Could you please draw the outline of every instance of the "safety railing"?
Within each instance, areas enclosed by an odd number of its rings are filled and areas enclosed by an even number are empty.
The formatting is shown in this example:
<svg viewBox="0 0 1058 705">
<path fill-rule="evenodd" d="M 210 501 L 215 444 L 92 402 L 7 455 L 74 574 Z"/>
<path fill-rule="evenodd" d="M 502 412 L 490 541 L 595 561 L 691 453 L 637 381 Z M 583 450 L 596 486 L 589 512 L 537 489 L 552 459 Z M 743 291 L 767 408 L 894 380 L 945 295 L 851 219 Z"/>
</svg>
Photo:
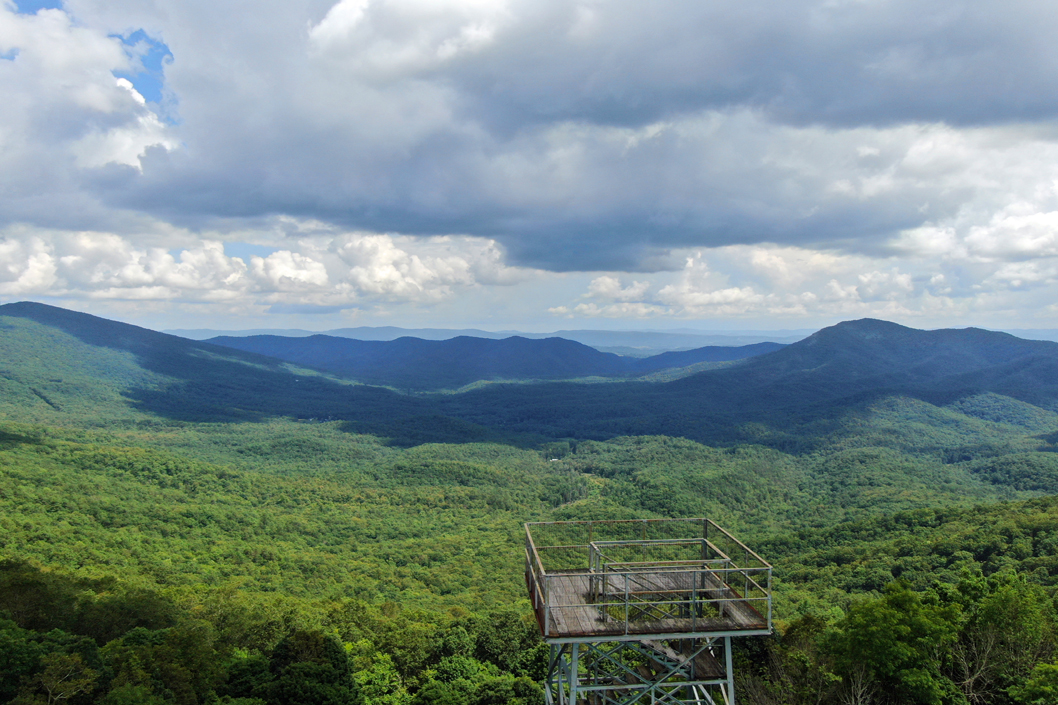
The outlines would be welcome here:
<svg viewBox="0 0 1058 705">
<path fill-rule="evenodd" d="M 643 522 L 594 522 L 564 523 L 559 533 L 562 539 L 578 538 L 570 534 L 579 530 L 586 543 L 535 544 L 534 533 L 546 535 L 555 523 L 526 525 L 525 567 L 530 597 L 544 636 L 607 634 L 723 633 L 771 629 L 771 566 L 729 533 L 708 519 L 668 520 L 681 523 L 675 527 L 657 522 L 643 526 Z M 627 537 L 631 524 L 639 524 L 636 538 Z M 614 534 L 623 534 L 621 538 L 609 538 Z"/>
</svg>

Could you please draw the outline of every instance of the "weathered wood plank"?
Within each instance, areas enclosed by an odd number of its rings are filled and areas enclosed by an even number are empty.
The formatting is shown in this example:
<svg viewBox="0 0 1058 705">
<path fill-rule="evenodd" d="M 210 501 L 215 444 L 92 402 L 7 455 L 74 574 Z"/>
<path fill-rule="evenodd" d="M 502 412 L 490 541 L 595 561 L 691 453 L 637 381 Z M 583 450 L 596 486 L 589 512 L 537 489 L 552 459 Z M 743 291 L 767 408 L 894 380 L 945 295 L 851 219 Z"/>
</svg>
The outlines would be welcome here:
<svg viewBox="0 0 1058 705">
<path fill-rule="evenodd" d="M 632 612 L 639 615 L 650 614 L 652 602 L 690 602 L 691 598 L 723 601 L 713 603 L 721 612 L 720 617 L 678 617 L 640 618 L 627 624 L 628 633 L 672 633 L 700 631 L 721 631 L 765 628 L 767 620 L 715 573 L 699 571 L 666 571 L 651 573 L 645 571 L 631 575 L 629 582 Z M 587 574 L 549 576 L 550 636 L 574 636 L 609 635 L 625 633 L 626 627 L 623 617 L 605 616 L 600 608 L 591 603 L 591 576 Z M 601 576 L 604 601 L 623 604 L 625 597 L 625 577 L 612 575 Z M 658 605 L 657 612 L 672 611 L 671 605 Z"/>
</svg>

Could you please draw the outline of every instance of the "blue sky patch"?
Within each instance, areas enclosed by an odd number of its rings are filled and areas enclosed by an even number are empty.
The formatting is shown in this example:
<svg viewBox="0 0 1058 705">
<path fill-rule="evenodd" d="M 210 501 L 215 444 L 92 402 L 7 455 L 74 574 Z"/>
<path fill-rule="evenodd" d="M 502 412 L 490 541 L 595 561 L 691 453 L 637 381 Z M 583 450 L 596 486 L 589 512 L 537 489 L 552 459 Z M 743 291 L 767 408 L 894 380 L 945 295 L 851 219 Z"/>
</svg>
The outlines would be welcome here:
<svg viewBox="0 0 1058 705">
<path fill-rule="evenodd" d="M 7 52 L 0 55 L 0 60 L 7 60 L 11 61 L 15 60 L 19 53 L 19 49 L 16 47 Z"/>
<path fill-rule="evenodd" d="M 61 9 L 62 5 L 60 1 L 56 0 L 15 0 L 17 12 L 21 14 L 33 14 L 42 9 Z"/>
<path fill-rule="evenodd" d="M 125 46 L 126 50 L 140 65 L 140 70 L 129 73 L 115 72 L 116 77 L 128 79 L 140 94 L 150 103 L 162 104 L 165 66 L 173 60 L 173 56 L 167 45 L 149 36 L 141 29 L 127 36 L 117 36 Z"/>
</svg>

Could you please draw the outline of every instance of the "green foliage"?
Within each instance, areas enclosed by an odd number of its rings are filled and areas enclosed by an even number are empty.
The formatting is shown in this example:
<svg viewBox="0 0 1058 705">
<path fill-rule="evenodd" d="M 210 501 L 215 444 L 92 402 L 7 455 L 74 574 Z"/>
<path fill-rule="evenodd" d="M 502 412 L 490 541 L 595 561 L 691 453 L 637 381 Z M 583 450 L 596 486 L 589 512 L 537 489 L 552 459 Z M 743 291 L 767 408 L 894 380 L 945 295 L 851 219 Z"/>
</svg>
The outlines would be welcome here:
<svg viewBox="0 0 1058 705">
<path fill-rule="evenodd" d="M 881 598 L 853 603 L 828 647 L 835 660 L 837 671 L 849 682 L 861 677 L 875 682 L 880 691 L 902 693 L 906 701 L 933 705 L 941 702 L 953 689 L 952 684 L 941 675 L 938 654 L 948 648 L 956 635 L 955 621 L 958 615 L 956 610 L 925 604 L 905 583 L 891 583 Z"/>
<path fill-rule="evenodd" d="M 374 648 L 370 641 L 365 639 L 352 646 L 354 677 L 365 705 L 405 705 L 410 699 L 402 677 L 396 668 L 390 655 Z"/>
<path fill-rule="evenodd" d="M 970 471 L 995 485 L 1006 486 L 1018 490 L 1035 490 L 1051 494 L 1058 493 L 1058 453 L 1018 453 L 976 461 L 970 465 Z"/>
<path fill-rule="evenodd" d="M 1023 705 L 1052 705 L 1058 701 L 1058 663 L 1039 663 L 1033 670 L 1029 678 L 1025 683 L 1011 687 L 1009 692 L 1013 702 Z"/>
<path fill-rule="evenodd" d="M 968 573 L 954 586 L 946 584 L 935 587 L 941 601 L 957 607 L 961 616 L 959 639 L 951 647 L 949 665 L 952 678 L 970 702 L 1002 700 L 1003 694 L 1012 687 L 1024 682 L 1034 666 L 1050 654 L 1055 639 L 1052 606 L 1042 587 L 1014 573 L 1006 572 L 986 577 L 978 573 Z"/>
<path fill-rule="evenodd" d="M 21 692 L 14 702 L 42 702 L 47 704 L 76 701 L 78 696 L 90 694 L 95 689 L 99 673 L 86 665 L 81 655 L 77 653 L 52 652 L 41 659 L 40 669 L 33 678 L 25 681 Z"/>
<path fill-rule="evenodd" d="M 465 394 L 415 397 L 350 385 L 272 361 L 55 313 L 50 324 L 6 316 L 0 339 L 0 617 L 0 701 L 95 703 L 274 705 L 290 703 L 538 703 L 548 655 L 524 598 L 521 525 L 524 521 L 708 516 L 733 530 L 773 563 L 778 634 L 740 647 L 740 698 L 751 703 L 1032 703 L 1053 701 L 1058 539 L 1058 498 L 1058 423 L 1050 381 L 999 371 L 968 388 L 912 379 L 897 362 L 919 353 L 896 349 L 869 385 L 844 347 L 806 353 L 788 370 L 746 363 L 665 384 L 489 385 Z M 976 352 L 958 363 L 984 369 Z"/>
<path fill-rule="evenodd" d="M 153 593 L 154 600 L 165 603 L 175 625 L 158 630 L 137 626 L 100 646 L 85 634 L 27 629 L 13 621 L 0 622 L 0 702 L 45 702 L 56 693 L 67 693 L 66 701 L 76 703 L 223 703 L 239 705 L 350 704 L 405 705 L 425 689 L 428 696 L 433 683 L 450 684 L 469 702 L 493 702 L 502 697 L 523 698 L 540 694 L 526 673 L 539 671 L 540 641 L 519 611 L 503 610 L 478 614 L 408 611 L 392 603 L 378 607 L 350 601 L 292 601 L 286 633 L 262 644 L 256 631 L 230 628 L 244 619 L 247 596 L 228 592 L 220 603 L 205 609 L 205 602 L 178 604 L 179 592 Z M 7 567 L 27 579 L 36 577 L 53 585 L 58 593 L 68 595 L 85 580 L 61 571 L 45 571 L 26 564 Z M 139 594 L 122 581 L 101 578 L 117 596 Z M 480 660 L 468 654 L 479 654 L 491 660 Z M 497 643 L 497 636 L 511 641 Z"/>
<path fill-rule="evenodd" d="M 263 694 L 268 705 L 358 705 L 361 701 L 359 688 L 353 678 L 347 654 L 335 639 L 315 631 L 297 630 L 278 643 L 274 649 L 269 664 L 271 679 L 256 691 Z"/>
<path fill-rule="evenodd" d="M 5 620 L 0 622 L 0 702 L 9 702 L 18 692 L 19 686 L 24 679 L 28 678 L 39 669 L 40 663 L 44 650 L 41 644 L 35 639 L 38 635 L 30 630 L 22 629 L 13 622 Z"/>
</svg>

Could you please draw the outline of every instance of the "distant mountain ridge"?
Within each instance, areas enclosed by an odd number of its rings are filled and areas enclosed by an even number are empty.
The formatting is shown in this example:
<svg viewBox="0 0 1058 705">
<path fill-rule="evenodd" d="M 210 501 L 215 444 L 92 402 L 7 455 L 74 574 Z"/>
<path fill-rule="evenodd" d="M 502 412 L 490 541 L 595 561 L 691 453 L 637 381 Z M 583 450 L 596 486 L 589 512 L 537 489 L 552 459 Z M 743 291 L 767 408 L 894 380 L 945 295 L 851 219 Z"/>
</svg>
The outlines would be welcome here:
<svg viewBox="0 0 1058 705">
<path fill-rule="evenodd" d="M 49 423 L 88 414 L 95 420 L 160 417 L 193 421 L 253 421 L 278 417 L 341 421 L 348 430 L 397 439 L 399 443 L 458 442 L 492 437 L 601 439 L 637 435 L 669 435 L 722 444 L 759 443 L 785 449 L 802 447 L 831 428 L 858 428 L 858 419 L 875 413 L 876 404 L 909 410 L 896 412 L 894 434 L 906 423 L 921 424 L 939 439 L 949 432 L 943 426 L 970 417 L 1022 426 L 1031 419 L 1033 443 L 1054 445 L 1058 438 L 1053 412 L 1058 411 L 1058 343 L 1028 340 L 978 329 L 924 331 L 870 319 L 840 323 L 780 350 L 668 382 L 492 384 L 458 394 L 422 396 L 401 394 L 385 388 L 347 383 L 272 357 L 177 337 L 39 303 L 0 305 L 0 413 Z M 565 345 L 584 357 L 568 356 L 579 364 L 610 357 L 563 340 L 554 349 L 568 355 Z M 454 354 L 461 362 L 488 357 L 469 346 Z M 962 458 L 962 448 L 942 450 Z M 542 341 L 512 341 L 511 347 Z"/>
<path fill-rule="evenodd" d="M 533 333 L 515 330 L 489 331 L 474 329 L 453 329 L 427 328 L 409 329 L 390 326 L 363 326 L 319 331 L 296 329 L 254 329 L 235 331 L 223 331 L 207 329 L 173 329 L 164 332 L 195 340 L 207 340 L 220 337 L 232 338 L 265 335 L 288 337 L 306 337 L 321 335 L 367 341 L 392 341 L 406 336 L 428 340 L 448 340 L 462 336 L 500 340 L 515 336 L 531 339 L 562 338 L 578 342 L 606 352 L 645 357 L 663 352 L 690 350 L 708 346 L 733 347 L 765 342 L 790 343 L 802 339 L 815 330 L 809 329 L 766 331 L 722 331 L 714 332 L 679 329 L 668 331 L 561 330 L 548 333 Z"/>
<path fill-rule="evenodd" d="M 499 386 L 476 390 L 439 400 L 440 412 L 488 427 L 558 436 L 597 438 L 657 434 L 681 436 L 711 443 L 773 443 L 784 449 L 805 444 L 811 438 L 846 423 L 840 419 L 872 414 L 875 403 L 885 399 L 908 398 L 938 407 L 957 406 L 961 414 L 994 420 L 1032 413 L 1025 403 L 1048 413 L 1058 411 L 1058 343 L 1022 340 L 1007 334 L 974 329 L 925 331 L 877 320 L 865 319 L 837 324 L 771 354 L 751 358 L 733 366 L 706 371 L 666 383 L 587 385 L 561 383 L 524 386 L 516 391 Z M 918 424 L 948 423 L 935 414 Z"/>
<path fill-rule="evenodd" d="M 499 340 L 464 336 L 441 341 L 405 337 L 392 341 L 363 341 L 324 335 L 305 337 L 261 336 L 211 338 L 209 343 L 268 356 L 319 369 L 366 383 L 418 390 L 459 388 L 478 381 L 515 380 L 555 380 L 591 377 L 628 377 L 705 362 L 719 362 L 739 360 L 781 349 L 783 344 L 763 343 L 738 347 L 708 347 L 682 352 L 670 352 L 647 358 L 630 358 L 600 351 L 577 342 L 561 338 L 531 339 L 515 336 Z"/>
</svg>

